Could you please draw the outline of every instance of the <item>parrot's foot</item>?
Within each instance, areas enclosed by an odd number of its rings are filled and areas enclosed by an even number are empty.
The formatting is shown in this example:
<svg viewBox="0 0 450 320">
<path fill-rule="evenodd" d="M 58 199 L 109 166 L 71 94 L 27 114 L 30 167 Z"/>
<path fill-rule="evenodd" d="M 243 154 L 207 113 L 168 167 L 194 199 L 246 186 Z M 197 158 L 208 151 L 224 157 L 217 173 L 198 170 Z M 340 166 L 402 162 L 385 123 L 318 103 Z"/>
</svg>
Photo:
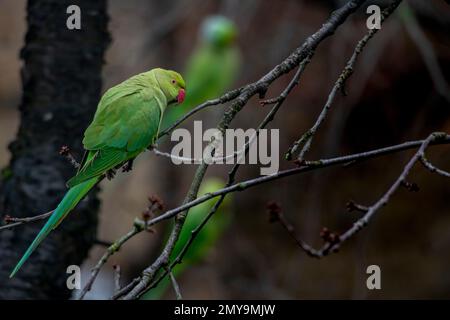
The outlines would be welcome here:
<svg viewBox="0 0 450 320">
<path fill-rule="evenodd" d="M 132 171 L 133 167 L 133 165 L 134 159 L 132 159 L 128 161 L 123 165 L 122 170 L 122 172 L 128 172 Z"/>
<path fill-rule="evenodd" d="M 106 172 L 106 177 L 108 180 L 112 180 L 115 176 L 116 172 L 116 169 L 111 169 Z"/>
</svg>

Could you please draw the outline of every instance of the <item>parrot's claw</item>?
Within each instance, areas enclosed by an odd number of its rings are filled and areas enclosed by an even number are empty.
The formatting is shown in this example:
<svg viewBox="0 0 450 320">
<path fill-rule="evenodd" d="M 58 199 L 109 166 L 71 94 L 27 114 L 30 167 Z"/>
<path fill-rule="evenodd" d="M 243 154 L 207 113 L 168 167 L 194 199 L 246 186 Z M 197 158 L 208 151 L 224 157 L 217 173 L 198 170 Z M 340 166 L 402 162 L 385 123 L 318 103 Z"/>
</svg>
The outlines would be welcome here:
<svg viewBox="0 0 450 320">
<path fill-rule="evenodd" d="M 106 177 L 108 180 L 112 180 L 115 177 L 116 171 L 115 169 L 111 169 L 106 172 Z"/>
<path fill-rule="evenodd" d="M 132 171 L 133 167 L 133 165 L 134 159 L 132 159 L 128 161 L 123 165 L 122 170 L 122 172 L 128 172 Z"/>
</svg>

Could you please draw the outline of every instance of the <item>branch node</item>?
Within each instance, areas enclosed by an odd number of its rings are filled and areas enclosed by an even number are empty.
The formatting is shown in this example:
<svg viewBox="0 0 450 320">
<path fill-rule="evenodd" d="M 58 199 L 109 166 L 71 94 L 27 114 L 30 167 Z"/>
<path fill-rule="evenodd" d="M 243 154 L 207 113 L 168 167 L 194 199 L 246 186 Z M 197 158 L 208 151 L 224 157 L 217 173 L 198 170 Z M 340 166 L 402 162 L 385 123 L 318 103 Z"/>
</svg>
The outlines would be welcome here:
<svg viewBox="0 0 450 320">
<path fill-rule="evenodd" d="M 420 191 L 420 189 L 419 187 L 416 183 L 412 182 L 412 183 L 402 180 L 401 182 L 401 186 L 402 186 L 408 190 L 408 191 L 412 192 L 416 192 Z"/>
<path fill-rule="evenodd" d="M 346 203 L 346 208 L 348 212 L 359 211 L 364 213 L 368 211 L 370 209 L 367 207 L 356 203 L 352 200 L 351 200 Z"/>
<path fill-rule="evenodd" d="M 70 148 L 66 145 L 64 145 L 60 148 L 59 153 L 60 155 L 66 158 L 69 162 L 75 169 L 79 169 L 81 165 L 80 164 L 75 158 L 71 152 Z"/>
</svg>

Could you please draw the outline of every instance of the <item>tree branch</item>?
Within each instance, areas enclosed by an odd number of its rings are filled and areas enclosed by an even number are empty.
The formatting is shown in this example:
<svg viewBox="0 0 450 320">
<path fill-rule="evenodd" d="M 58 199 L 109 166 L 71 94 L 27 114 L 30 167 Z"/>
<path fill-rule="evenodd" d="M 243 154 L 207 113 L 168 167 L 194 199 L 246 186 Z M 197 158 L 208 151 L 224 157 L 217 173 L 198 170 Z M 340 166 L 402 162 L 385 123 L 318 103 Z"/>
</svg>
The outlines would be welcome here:
<svg viewBox="0 0 450 320">
<path fill-rule="evenodd" d="M 5 225 L 1 226 L 0 227 L 0 231 L 3 230 L 19 226 L 26 223 L 37 221 L 44 219 L 50 216 L 53 212 L 53 210 L 46 213 L 31 217 L 19 218 L 9 217 L 11 216 L 6 215 L 4 219 L 6 223 Z"/>
<path fill-rule="evenodd" d="M 301 249 L 307 253 L 310 256 L 317 258 L 321 258 L 338 251 L 344 242 L 346 242 L 356 234 L 369 223 L 372 218 L 383 206 L 387 205 L 390 199 L 399 187 L 405 183 L 407 177 L 417 161 L 420 161 L 424 156 L 425 150 L 432 144 L 448 139 L 450 137 L 445 133 L 439 132 L 435 132 L 422 142 L 418 150 L 403 169 L 401 174 L 382 197 L 376 202 L 365 210 L 365 214 L 359 219 L 346 231 L 341 235 L 331 233 L 327 230 L 320 235 L 327 241 L 321 248 L 317 250 L 308 245 L 296 237 L 292 227 L 281 215 L 280 221 L 283 226 L 295 240 Z"/>
<path fill-rule="evenodd" d="M 291 160 L 293 154 L 297 152 L 298 148 L 303 145 L 297 159 L 300 162 L 304 161 L 305 154 L 310 150 L 312 141 L 321 124 L 323 123 L 335 99 L 337 92 L 341 90 L 345 96 L 345 86 L 346 82 L 353 73 L 358 57 L 372 37 L 377 33 L 379 29 L 371 29 L 357 44 L 352 55 L 348 61 L 345 67 L 335 83 L 322 110 L 313 126 L 304 133 L 291 147 L 287 152 L 285 156 L 286 160 Z M 391 15 L 401 2 L 403 0 L 395 0 L 382 12 L 381 21 L 382 22 Z"/>
<path fill-rule="evenodd" d="M 108 261 L 109 258 L 121 248 L 123 244 L 145 229 L 144 222 L 136 220 L 133 229 L 123 236 L 118 239 L 110 246 L 107 249 L 100 259 L 91 271 L 91 275 L 87 282 L 83 288 L 77 300 L 83 300 L 88 291 L 90 291 L 95 280 L 104 264 Z"/>
<path fill-rule="evenodd" d="M 93 284 L 101 269 L 111 256 L 118 251 L 125 243 L 136 235 L 140 233 L 145 230 L 150 231 L 150 227 L 147 222 L 150 217 L 156 212 L 163 209 L 163 204 L 159 197 L 155 196 L 150 196 L 148 200 L 149 200 L 149 204 L 148 208 L 144 211 L 143 216 L 143 220 L 136 218 L 134 222 L 133 227 L 130 231 L 112 243 L 107 249 L 99 260 L 95 266 L 91 271 L 91 275 L 86 284 L 83 288 L 77 300 L 82 300 L 85 296 L 88 291 L 90 291 Z M 116 293 L 120 291 L 118 289 Z"/>
<path fill-rule="evenodd" d="M 436 173 L 445 177 L 446 177 L 450 178 L 450 173 L 436 167 L 432 164 L 426 159 L 425 155 L 422 155 L 420 159 L 421 163 L 429 170 L 434 173 Z"/>
<path fill-rule="evenodd" d="M 360 153 L 333 158 L 316 160 L 314 161 L 306 161 L 297 168 L 284 170 L 274 174 L 243 181 L 204 195 L 196 199 L 186 203 L 174 209 L 172 209 L 152 219 L 147 224 L 151 226 L 164 220 L 172 218 L 179 213 L 206 201 L 224 194 L 244 190 L 254 186 L 283 178 L 289 176 L 340 164 L 345 164 L 352 161 L 360 161 L 381 156 L 392 153 L 414 148 L 423 144 L 426 140 L 422 140 L 412 141 L 392 146 Z M 438 140 L 434 139 L 430 142 L 431 145 L 438 144 L 450 144 L 450 135 L 443 133 L 444 137 Z"/>
<path fill-rule="evenodd" d="M 120 283 L 121 274 L 121 270 L 120 265 L 115 265 L 113 266 L 114 270 L 114 293 L 118 293 L 121 288 Z"/>
<path fill-rule="evenodd" d="M 173 287 L 176 295 L 177 300 L 182 300 L 182 297 L 179 286 L 171 270 L 169 268 L 168 270 L 169 276 Z"/>
</svg>

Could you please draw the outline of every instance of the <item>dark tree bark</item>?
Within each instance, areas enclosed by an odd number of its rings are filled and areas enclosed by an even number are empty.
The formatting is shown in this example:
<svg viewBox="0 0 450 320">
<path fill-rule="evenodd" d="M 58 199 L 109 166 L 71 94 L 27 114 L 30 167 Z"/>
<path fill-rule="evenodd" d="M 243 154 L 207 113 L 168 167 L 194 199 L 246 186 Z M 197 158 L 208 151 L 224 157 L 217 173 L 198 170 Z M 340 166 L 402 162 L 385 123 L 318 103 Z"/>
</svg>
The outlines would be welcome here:
<svg viewBox="0 0 450 320">
<path fill-rule="evenodd" d="M 80 159 L 82 155 L 81 140 L 85 129 L 91 120 L 101 93 L 101 69 L 108 41 L 106 0 L 89 1 L 29 0 L 27 7 L 28 30 L 21 54 L 24 64 L 22 71 L 23 97 L 20 105 L 21 121 L 17 138 L 10 146 L 12 157 L 9 167 L 3 170 L 0 188 L 0 214 L 21 217 L 36 215 L 54 209 L 66 191 L 65 182 L 75 173 L 75 169 L 58 154 L 60 147 L 67 144 Z M 72 264 L 81 265 L 96 237 L 98 201 L 93 191 L 77 208 L 42 244 L 25 264 L 13 280 L 8 279 L 8 275 L 44 223 L 32 223 L 9 230 L 0 232 L 0 299 L 29 299 L 68 298 L 71 293 L 66 286 L 66 268 Z M 67 7 L 76 3 L 81 9 L 81 30 L 70 30 L 66 27 Z"/>
</svg>

